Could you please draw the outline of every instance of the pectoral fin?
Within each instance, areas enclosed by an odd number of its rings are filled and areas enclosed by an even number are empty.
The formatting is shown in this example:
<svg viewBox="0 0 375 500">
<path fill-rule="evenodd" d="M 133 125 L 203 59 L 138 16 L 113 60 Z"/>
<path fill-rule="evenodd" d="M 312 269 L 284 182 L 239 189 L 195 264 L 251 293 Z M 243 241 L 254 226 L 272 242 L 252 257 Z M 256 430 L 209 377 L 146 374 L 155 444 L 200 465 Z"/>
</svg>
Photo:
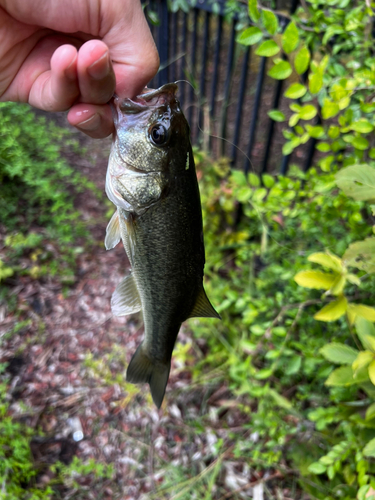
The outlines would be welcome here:
<svg viewBox="0 0 375 500">
<path fill-rule="evenodd" d="M 112 312 L 116 316 L 122 316 L 136 313 L 141 310 L 141 302 L 134 278 L 131 274 L 125 278 L 116 288 L 112 296 L 111 303 Z"/>
<path fill-rule="evenodd" d="M 119 243 L 121 238 L 120 231 L 119 214 L 117 210 L 116 210 L 109 222 L 106 229 L 105 246 L 106 250 L 109 250 L 115 247 Z"/>
<path fill-rule="evenodd" d="M 221 317 L 215 310 L 211 304 L 207 296 L 202 285 L 202 287 L 197 298 L 196 302 L 191 312 L 188 317 L 209 317 L 221 319 Z"/>
<path fill-rule="evenodd" d="M 152 398 L 156 406 L 160 408 L 163 400 L 170 370 L 170 363 L 154 363 L 144 352 L 142 343 L 137 349 L 131 360 L 126 373 L 126 380 L 131 383 L 149 383 Z"/>
</svg>

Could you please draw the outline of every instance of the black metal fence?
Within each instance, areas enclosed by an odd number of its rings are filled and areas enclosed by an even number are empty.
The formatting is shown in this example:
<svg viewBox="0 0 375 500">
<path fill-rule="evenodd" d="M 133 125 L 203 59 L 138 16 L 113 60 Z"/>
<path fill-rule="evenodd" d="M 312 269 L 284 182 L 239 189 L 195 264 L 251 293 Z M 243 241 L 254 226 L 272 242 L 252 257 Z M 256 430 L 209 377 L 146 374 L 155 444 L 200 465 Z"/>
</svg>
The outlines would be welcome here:
<svg viewBox="0 0 375 500">
<path fill-rule="evenodd" d="M 206 0 L 202 0 L 187 14 L 181 11 L 174 13 L 168 11 L 167 0 L 153 0 L 151 8 L 158 13 L 159 26 L 150 25 L 159 52 L 161 62 L 160 71 L 149 86 L 159 86 L 170 81 L 185 80 L 193 84 L 179 83 L 179 100 L 190 124 L 193 143 L 211 151 L 214 156 L 228 156 L 235 167 L 260 173 L 278 171 L 285 174 L 291 161 L 306 171 L 311 164 L 315 148 L 315 142 L 311 140 L 288 156 L 282 156 L 282 146 L 285 141 L 281 131 L 287 125 L 278 123 L 269 118 L 267 113 L 272 109 L 281 109 L 288 116 L 290 100 L 283 97 L 284 82 L 273 79 L 266 74 L 270 63 L 267 58 L 256 56 L 254 48 L 242 46 L 236 42 L 238 22 L 236 18 L 229 22 L 224 19 L 224 3 L 220 4 L 220 14 L 213 14 L 211 5 Z M 282 7 L 292 13 L 297 8 L 298 0 L 285 1 Z M 288 18 L 281 15 L 279 20 L 284 29 L 288 22 Z"/>
</svg>

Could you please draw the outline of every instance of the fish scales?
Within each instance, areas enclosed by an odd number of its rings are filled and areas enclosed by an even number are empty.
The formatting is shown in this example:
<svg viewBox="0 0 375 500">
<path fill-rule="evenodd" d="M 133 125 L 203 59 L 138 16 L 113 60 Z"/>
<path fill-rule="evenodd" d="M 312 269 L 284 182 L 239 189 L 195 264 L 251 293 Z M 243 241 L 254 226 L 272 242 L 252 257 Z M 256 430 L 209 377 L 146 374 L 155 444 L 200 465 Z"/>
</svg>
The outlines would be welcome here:
<svg viewBox="0 0 375 500">
<path fill-rule="evenodd" d="M 155 91 L 148 91 L 133 101 L 129 99 L 115 101 L 117 115 L 115 121 L 117 132 L 113 145 L 108 167 L 106 190 L 109 197 L 118 208 L 107 229 L 106 246 L 110 248 L 119 241 L 120 234 L 132 267 L 131 273 L 116 290 L 112 300 L 113 314 L 126 314 L 142 310 L 145 330 L 144 339 L 131 360 L 127 372 L 127 380 L 135 383 L 148 382 L 154 402 L 159 408 L 162 402 L 169 375 L 172 352 L 182 322 L 193 316 L 219 317 L 206 297 L 203 287 L 203 275 L 205 262 L 200 198 L 189 134 L 189 127 L 180 109 L 175 94 L 178 87 L 174 84 L 168 84 Z"/>
</svg>

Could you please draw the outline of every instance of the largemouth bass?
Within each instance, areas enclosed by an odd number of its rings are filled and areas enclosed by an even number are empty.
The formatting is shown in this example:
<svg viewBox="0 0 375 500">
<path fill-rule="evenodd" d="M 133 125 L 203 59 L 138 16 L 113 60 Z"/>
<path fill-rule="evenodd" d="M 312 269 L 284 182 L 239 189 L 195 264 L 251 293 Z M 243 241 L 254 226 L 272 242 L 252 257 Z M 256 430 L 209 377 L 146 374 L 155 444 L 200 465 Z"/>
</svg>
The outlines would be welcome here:
<svg viewBox="0 0 375 500">
<path fill-rule="evenodd" d="M 170 370 L 172 353 L 181 323 L 190 317 L 220 317 L 209 302 L 203 287 L 203 275 L 205 259 L 200 198 L 193 155 L 189 137 L 189 127 L 176 98 L 177 84 L 167 84 L 156 90 L 148 90 L 133 100 L 115 97 L 113 102 L 115 130 L 106 178 L 106 194 L 118 209 L 108 224 L 105 243 L 107 249 L 113 248 L 121 238 L 131 265 L 131 273 L 117 286 L 111 301 L 113 314 L 119 316 L 142 311 L 144 322 L 144 339 L 133 356 L 127 369 L 126 380 L 132 383 L 148 383 L 154 403 L 160 408 L 163 400 Z"/>
</svg>

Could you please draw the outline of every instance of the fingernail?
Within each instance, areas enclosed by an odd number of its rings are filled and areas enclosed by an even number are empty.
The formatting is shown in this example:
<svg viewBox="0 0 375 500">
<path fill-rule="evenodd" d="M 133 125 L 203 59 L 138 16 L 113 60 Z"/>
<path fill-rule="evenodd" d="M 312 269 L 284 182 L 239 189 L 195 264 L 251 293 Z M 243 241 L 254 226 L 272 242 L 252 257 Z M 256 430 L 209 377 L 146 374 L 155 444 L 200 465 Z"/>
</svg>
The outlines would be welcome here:
<svg viewBox="0 0 375 500">
<path fill-rule="evenodd" d="M 92 131 L 97 129 L 100 125 L 101 120 L 99 115 L 96 113 L 90 118 L 76 125 L 76 127 L 85 131 Z"/>
<path fill-rule="evenodd" d="M 109 54 L 107 50 L 101 57 L 101 58 L 96 61 L 90 66 L 89 66 L 87 70 L 90 76 L 96 80 L 100 80 L 104 78 L 109 75 L 110 71 L 110 65 Z"/>
<path fill-rule="evenodd" d="M 64 72 L 66 77 L 71 80 L 75 80 L 77 77 L 76 64 L 75 64 L 77 60 L 77 55 L 76 55 Z"/>
</svg>

